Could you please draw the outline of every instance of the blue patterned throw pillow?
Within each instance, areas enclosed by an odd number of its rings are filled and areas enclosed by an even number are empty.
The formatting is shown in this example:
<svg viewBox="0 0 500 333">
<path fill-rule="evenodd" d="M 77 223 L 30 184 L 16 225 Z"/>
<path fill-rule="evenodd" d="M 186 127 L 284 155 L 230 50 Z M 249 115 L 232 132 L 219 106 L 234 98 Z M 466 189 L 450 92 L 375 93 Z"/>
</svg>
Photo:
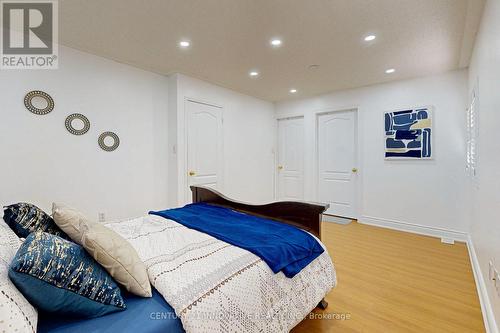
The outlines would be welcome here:
<svg viewBox="0 0 500 333">
<path fill-rule="evenodd" d="M 8 276 L 29 302 L 41 310 L 80 317 L 96 317 L 122 310 L 126 308 L 119 288 L 112 278 L 81 246 L 63 239 L 57 236 L 42 232 L 36 232 L 29 235 L 16 254 L 10 266 Z"/>
<path fill-rule="evenodd" d="M 31 232 L 42 231 L 59 236 L 70 241 L 70 238 L 59 228 L 51 217 L 39 208 L 32 204 L 26 203 L 18 203 L 4 207 L 4 215 L 3 219 L 16 234 L 19 238 L 26 238 Z"/>
</svg>

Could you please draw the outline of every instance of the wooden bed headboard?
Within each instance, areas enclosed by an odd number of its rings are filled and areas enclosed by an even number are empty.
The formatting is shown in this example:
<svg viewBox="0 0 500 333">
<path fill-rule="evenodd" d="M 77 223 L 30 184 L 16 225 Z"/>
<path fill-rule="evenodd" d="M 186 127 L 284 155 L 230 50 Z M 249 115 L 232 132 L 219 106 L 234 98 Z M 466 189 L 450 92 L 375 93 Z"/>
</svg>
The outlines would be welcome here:
<svg viewBox="0 0 500 333">
<path fill-rule="evenodd" d="M 234 209 L 239 211 L 293 225 L 309 232 L 315 235 L 321 239 L 321 225 L 322 213 L 328 209 L 329 205 L 325 204 L 288 201 L 281 201 L 260 205 L 254 205 L 233 200 L 226 197 L 222 194 L 215 190 L 207 187 L 199 186 L 191 186 L 193 203 L 203 202 L 222 206 Z"/>
</svg>

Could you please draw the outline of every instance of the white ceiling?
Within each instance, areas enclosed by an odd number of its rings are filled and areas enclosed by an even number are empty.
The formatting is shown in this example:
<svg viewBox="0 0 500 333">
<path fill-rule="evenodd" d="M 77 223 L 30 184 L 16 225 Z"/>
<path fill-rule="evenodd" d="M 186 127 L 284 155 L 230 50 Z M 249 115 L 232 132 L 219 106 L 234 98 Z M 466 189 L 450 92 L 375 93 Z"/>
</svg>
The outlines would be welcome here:
<svg viewBox="0 0 500 333">
<path fill-rule="evenodd" d="M 269 101 L 279 101 L 293 98 L 306 97 L 335 90 L 362 86 L 394 80 L 428 75 L 468 66 L 484 0 L 146 0 L 60 0 L 60 43 L 68 46 L 161 74 L 181 73 Z M 189 39 L 193 45 L 187 50 L 180 50 L 177 43 L 184 38 Z M 284 40 L 281 48 L 272 48 L 268 41 L 276 36 Z M 368 34 L 377 34 L 377 39 L 369 45 L 362 40 Z M 259 78 L 249 78 L 248 71 L 256 68 L 260 73 Z M 386 68 L 396 68 L 395 74 L 385 74 Z M 298 89 L 298 93 L 292 96 L 289 91 L 292 87 Z M 310 64 L 320 65 L 316 70 L 307 69 Z"/>
</svg>

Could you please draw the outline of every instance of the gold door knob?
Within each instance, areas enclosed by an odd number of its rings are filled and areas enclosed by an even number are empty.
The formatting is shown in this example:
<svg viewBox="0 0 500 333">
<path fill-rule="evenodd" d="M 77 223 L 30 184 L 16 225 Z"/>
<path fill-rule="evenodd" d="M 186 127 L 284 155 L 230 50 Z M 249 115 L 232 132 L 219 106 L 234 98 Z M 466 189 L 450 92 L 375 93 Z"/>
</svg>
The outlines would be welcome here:
<svg viewBox="0 0 500 333">
<path fill-rule="evenodd" d="M 189 171 L 189 176 L 193 176 L 197 174 L 193 171 Z"/>
<path fill-rule="evenodd" d="M 283 166 L 282 165 L 278 165 L 278 170 L 282 170 L 283 168 Z"/>
<path fill-rule="evenodd" d="M 356 168 L 352 168 L 352 172 L 355 173 L 359 172 L 358 171 L 358 169 Z"/>
</svg>

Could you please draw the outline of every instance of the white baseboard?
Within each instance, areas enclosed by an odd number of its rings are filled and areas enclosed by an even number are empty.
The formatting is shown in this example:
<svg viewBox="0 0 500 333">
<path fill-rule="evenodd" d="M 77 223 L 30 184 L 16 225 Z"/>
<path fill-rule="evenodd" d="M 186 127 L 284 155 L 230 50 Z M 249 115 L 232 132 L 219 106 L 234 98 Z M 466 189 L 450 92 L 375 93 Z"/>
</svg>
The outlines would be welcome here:
<svg viewBox="0 0 500 333">
<path fill-rule="evenodd" d="M 468 233 L 454 230 L 432 227 L 411 223 L 363 215 L 358 220 L 359 223 L 381 227 L 429 236 L 445 239 L 451 239 L 458 241 L 466 242 L 479 298 L 484 322 L 487 333 L 500 333 L 496 323 L 494 314 L 487 291 L 483 276 L 471 237 Z"/>
<path fill-rule="evenodd" d="M 467 245 L 470 259 L 476 284 L 478 295 L 480 300 L 481 308 L 483 319 L 487 333 L 499 333 L 498 327 L 496 323 L 495 316 L 490 301 L 482 272 L 475 250 L 472 239 L 469 234 L 467 241 Z"/>
<path fill-rule="evenodd" d="M 418 234 L 440 238 L 448 239 L 452 239 L 457 241 L 468 242 L 468 234 L 465 232 L 435 227 L 426 226 L 417 224 L 394 220 L 363 215 L 358 220 L 359 223 L 381 227 Z"/>
</svg>

